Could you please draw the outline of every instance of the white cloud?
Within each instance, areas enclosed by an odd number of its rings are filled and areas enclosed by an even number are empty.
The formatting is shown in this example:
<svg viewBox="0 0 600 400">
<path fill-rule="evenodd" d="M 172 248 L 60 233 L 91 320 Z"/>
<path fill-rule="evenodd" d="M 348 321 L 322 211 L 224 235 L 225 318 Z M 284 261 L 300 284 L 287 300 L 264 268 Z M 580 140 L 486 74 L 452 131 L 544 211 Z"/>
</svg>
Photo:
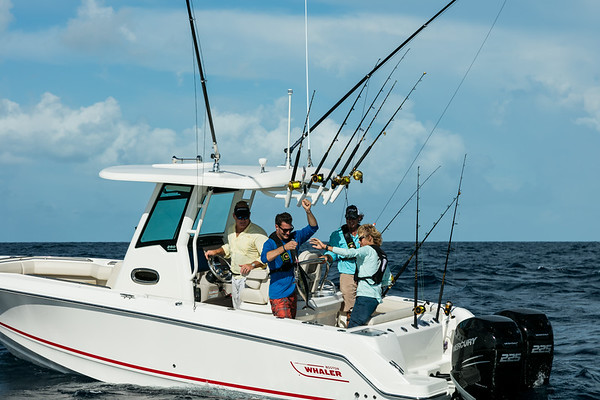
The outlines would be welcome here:
<svg viewBox="0 0 600 400">
<path fill-rule="evenodd" d="M 50 93 L 45 93 L 38 104 L 25 111 L 16 103 L 6 99 L 0 100 L 0 140 L 3 144 L 0 156 L 0 163 L 7 163 L 51 159 L 72 163 L 100 165 L 139 162 L 152 162 L 170 157 L 177 150 L 176 135 L 173 130 L 152 128 L 143 123 L 133 124 L 123 120 L 118 102 L 113 97 L 89 106 L 73 109 L 63 104 L 58 97 Z"/>
<path fill-rule="evenodd" d="M 71 62 L 84 59 L 87 63 L 99 60 L 105 63 L 142 65 L 149 68 L 175 71 L 179 77 L 182 71 L 191 71 L 191 50 L 187 17 L 183 8 L 166 8 L 146 9 L 106 6 L 95 0 L 83 0 L 76 16 L 65 25 L 32 34 L 12 32 L 4 46 L 9 46 L 13 57 L 54 57 L 55 62 Z M 598 62 L 596 52 L 589 52 L 585 40 L 575 40 L 578 32 L 566 37 L 564 32 L 540 31 L 534 33 L 513 27 L 505 28 L 500 24 L 495 29 L 467 82 L 484 92 L 508 94 L 496 100 L 502 111 L 492 116 L 501 125 L 504 115 L 509 116 L 511 93 L 532 92 L 541 86 L 547 90 L 541 92 L 547 101 L 540 101 L 539 106 L 561 104 L 566 107 L 580 107 L 585 116 L 577 121 L 594 127 L 598 126 L 597 94 L 585 84 Z M 204 46 L 209 76 L 218 75 L 244 79 L 262 77 L 270 79 L 288 77 L 293 70 L 303 77 L 304 38 L 303 19 L 297 15 L 237 10 L 199 10 L 197 16 L 198 30 Z M 382 56 L 422 23 L 422 19 L 393 14 L 365 13 L 314 17 L 310 19 L 310 56 L 314 65 L 311 76 L 359 76 L 375 61 L 364 58 Z M 287 102 L 280 98 L 279 104 L 265 105 L 243 113 L 223 109 L 214 114 L 218 133 L 233 140 L 221 143 L 221 154 L 234 154 L 253 163 L 259 152 L 279 163 L 283 160 L 282 149 L 286 144 L 287 120 Z M 489 27 L 477 22 L 456 21 L 450 13 L 418 37 L 419 55 L 408 54 L 407 64 L 417 59 L 424 67 L 436 66 L 431 75 L 460 77 Z M 408 160 L 429 132 L 413 116 L 411 121 L 402 120 L 412 131 L 382 138 L 373 151 L 382 146 L 382 154 L 400 155 L 397 159 Z M 438 156 L 443 163 L 445 154 L 464 154 L 464 145 L 455 134 L 436 132 L 422 157 L 423 162 L 432 163 Z M 326 132 L 323 124 L 314 140 L 314 148 L 327 146 L 336 124 L 330 119 L 331 128 Z M 90 113 L 103 111 L 105 119 L 116 106 L 107 100 L 85 108 Z M 112 122 L 130 133 L 137 130 L 153 131 L 150 127 L 128 125 L 113 118 Z M 105 156 L 117 161 L 125 155 L 104 145 Z M 54 126 L 55 133 L 68 136 L 72 132 L 65 127 Z M 99 137 L 85 142 L 104 144 Z M 70 146 L 66 143 L 59 153 L 67 153 Z M 32 51 L 31 46 L 41 47 L 47 51 Z M 335 89 L 321 88 L 341 93 L 340 84 Z M 91 118 L 86 114 L 81 111 L 81 118 Z M 345 88 L 348 80 L 339 80 Z M 51 101 L 40 106 L 51 107 Z M 253 142 L 258 136 L 264 139 Z"/>
<path fill-rule="evenodd" d="M 598 131 L 600 131 L 600 86 L 595 86 L 597 87 L 592 87 L 585 91 L 583 95 L 583 102 L 585 111 L 589 114 L 589 117 L 581 118 L 577 119 L 577 123 L 583 124 L 589 126 Z"/>
<path fill-rule="evenodd" d="M 0 33 L 6 30 L 13 19 L 13 16 L 10 11 L 12 7 L 12 4 L 10 0 L 0 0 Z"/>
<path fill-rule="evenodd" d="M 108 64 L 135 64 L 149 68 L 176 72 L 191 71 L 191 41 L 184 7 L 147 9 L 127 7 L 112 8 L 94 0 L 83 0 L 75 16 L 63 26 L 56 26 L 35 33 L 9 32 L 0 45 L 0 54 L 10 57 L 43 58 L 52 57 L 55 63 L 70 63 L 77 59 L 89 63 L 99 60 Z M 302 16 L 270 12 L 214 9 L 197 11 L 197 27 L 206 57 L 207 71 L 211 77 L 217 75 L 244 79 L 289 77 L 291 69 L 303 76 L 304 56 L 304 29 Z M 576 80 L 586 66 L 598 65 L 598 58 L 587 39 L 581 40 L 579 31 L 566 36 L 564 31 L 538 31 L 534 33 L 513 27 L 503 28 L 501 23 L 494 30 L 472 74 L 480 74 L 476 80 L 485 86 L 499 86 L 515 90 L 527 88 L 531 82 L 538 82 L 562 94 L 577 84 Z M 396 46 L 424 22 L 425 17 L 407 17 L 399 11 L 395 13 L 364 13 L 315 16 L 309 19 L 310 59 L 314 68 L 325 71 L 327 76 L 355 76 L 365 72 L 375 61 Z M 438 73 L 451 70 L 454 75 L 463 73 L 489 27 L 477 21 L 467 22 L 453 20 L 454 14 L 447 14 L 417 37 L 420 68 L 438 67 Z M 9 15 L 10 2 L 3 0 L 0 4 L 0 28 L 3 15 Z"/>
<path fill-rule="evenodd" d="M 68 45 L 72 50 L 83 51 L 87 53 L 100 51 L 109 52 L 112 46 L 121 46 L 125 43 L 130 42 L 135 42 L 136 36 L 127 25 L 130 23 L 128 13 L 124 12 L 116 13 L 112 7 L 104 7 L 100 5 L 94 0 L 83 0 L 81 5 L 77 11 L 77 18 L 71 19 L 61 34 L 60 37 L 64 43 Z"/>
<path fill-rule="evenodd" d="M 492 32 L 492 37 L 477 61 L 469 79 L 477 84 L 480 89 L 498 93 L 504 93 L 504 97 L 496 100 L 499 109 L 494 118 L 500 124 L 513 97 L 527 95 L 536 100 L 532 105 L 550 112 L 579 110 L 589 113 L 592 120 L 596 119 L 593 103 L 593 89 L 589 90 L 589 83 L 596 80 L 596 67 L 600 62 L 592 37 L 585 28 L 571 32 L 539 29 L 532 31 L 509 29 L 498 27 Z"/>
</svg>

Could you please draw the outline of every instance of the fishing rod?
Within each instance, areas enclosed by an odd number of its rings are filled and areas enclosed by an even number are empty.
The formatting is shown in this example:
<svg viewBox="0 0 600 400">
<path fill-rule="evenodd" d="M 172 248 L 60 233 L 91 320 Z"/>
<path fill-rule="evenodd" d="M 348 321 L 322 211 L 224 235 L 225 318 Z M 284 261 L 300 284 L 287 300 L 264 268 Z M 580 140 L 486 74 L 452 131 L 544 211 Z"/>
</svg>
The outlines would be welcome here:
<svg viewBox="0 0 600 400">
<path fill-rule="evenodd" d="M 373 102 L 369 108 L 369 109 L 362 119 L 358 125 L 358 128 L 354 132 L 348 143 L 340 155 L 337 161 L 331 170 L 327 179 L 323 182 L 323 186 L 326 186 L 325 185 L 329 179 L 330 179 L 333 172 L 339 163 L 346 150 L 352 141 L 355 135 L 362 124 L 362 123 L 371 109 L 372 109 L 376 99 L 383 90 L 386 84 L 387 84 L 398 67 L 410 49 L 407 49 L 402 56 L 398 61 L 390 73 L 379 91 L 373 100 Z M 371 121 L 371 122 L 365 133 L 367 132 L 375 120 L 375 119 L 379 113 L 379 111 L 385 102 L 385 98 L 381 104 L 381 106 Z M 366 86 L 369 81 L 368 79 L 361 90 L 361 93 Z M 350 157 L 349 159 L 350 161 L 356 152 L 356 149 Z M 347 167 L 347 165 L 342 169 L 345 171 Z M 392 90 L 396 84 L 396 82 L 393 83 L 395 84 L 392 86 Z M 389 93 L 388 92 L 388 96 L 384 97 L 386 98 L 386 100 L 389 95 Z M 342 173 L 339 175 L 343 175 L 343 171 Z M 356 101 L 353 103 L 356 104 Z M 345 124 L 346 120 L 344 120 Z M 379 60 L 376 61 L 379 62 Z M 348 116 L 345 117 L 348 118 Z M 391 88 L 390 91 L 391 93 Z M 364 134 L 363 137 L 364 139 Z M 360 145 L 360 140 L 359 143 Z M 309 187 L 310 189 L 310 184 Z"/>
<path fill-rule="evenodd" d="M 440 290 L 438 301 L 438 305 L 436 313 L 435 321 L 439 323 L 439 316 L 445 281 L 449 256 L 451 249 L 451 245 L 456 216 L 458 206 L 459 202 L 458 199 L 461 193 L 461 188 L 463 176 L 466 160 L 466 153 L 463 160 L 463 161 L 456 199 L 453 218 L 451 228 L 445 262 L 443 275 Z"/>
<path fill-rule="evenodd" d="M 312 127 L 313 131 L 318 126 L 350 96 L 356 90 L 382 66 L 386 63 L 424 29 L 456 2 L 456 0 L 452 0 L 412 34 L 402 43 L 360 80 L 325 113 Z M 307 135 L 306 131 L 292 146 L 292 149 L 296 148 L 304 139 Z"/>
<path fill-rule="evenodd" d="M 291 249 L 290 252 L 292 254 L 292 258 L 295 265 L 294 269 L 295 271 L 297 289 L 300 296 L 305 302 L 305 308 L 309 308 L 315 311 L 315 308 L 309 304 L 311 297 L 311 289 L 309 286 L 309 278 L 307 273 L 301 266 L 303 263 L 299 261 L 297 249 Z"/>
<path fill-rule="evenodd" d="M 355 136 L 360 129 L 364 121 L 371 110 L 374 109 L 374 105 L 387 84 L 391 78 L 392 74 L 396 69 L 399 63 L 403 59 L 406 54 L 402 57 L 399 61 L 394 68 L 390 73 L 386 79 L 378 92 L 366 112 L 361 119 L 357 127 L 349 139 L 346 145 L 331 169 L 326 179 L 323 180 L 322 184 L 323 188 L 331 178 L 337 166 L 340 162 L 343 156 L 350 145 Z"/>
<path fill-rule="evenodd" d="M 416 252 L 422 246 L 438 224 L 445 215 L 452 205 L 458 199 L 455 197 L 438 219 L 433 225 L 432 227 L 421 241 L 418 246 L 402 266 L 396 274 L 392 279 L 392 282 L 388 286 L 382 293 L 383 298 L 386 294 L 395 284 L 400 275 L 405 271 L 413 257 L 414 257 Z"/>
<path fill-rule="evenodd" d="M 404 208 L 407 205 L 417 192 L 421 186 L 423 186 L 429 179 L 441 166 L 438 166 L 421 184 L 412 194 L 406 201 L 403 205 L 390 221 L 381 232 L 382 235 Z"/>
<path fill-rule="evenodd" d="M 480 46 L 473 58 L 469 66 L 465 72 L 460 82 L 457 86 L 449 100 L 430 132 L 426 139 L 413 159 L 413 160 L 393 192 L 375 220 L 376 223 L 382 215 L 389 204 L 391 202 L 397 191 L 415 162 L 418 158 L 430 139 L 458 93 L 479 56 L 497 22 L 500 15 L 504 8 L 506 1 L 505 1 L 500 8 L 492 24 Z"/>
<path fill-rule="evenodd" d="M 292 175 L 288 186 L 289 186 L 290 190 L 300 188 L 302 182 L 296 181 L 296 175 L 300 159 L 301 151 L 302 146 L 300 146 L 296 155 L 295 161 L 294 163 Z M 303 129 L 304 132 L 307 128 L 308 120 L 309 116 L 312 105 L 316 91 L 313 91 L 307 112 Z M 285 149 L 286 151 L 290 149 Z"/>
<path fill-rule="evenodd" d="M 349 177 L 345 177 L 344 174 L 345 171 L 348 167 L 353 158 L 356 154 L 360 145 L 365 139 L 367 133 L 374 122 L 389 96 L 393 90 L 397 82 L 395 81 L 385 97 L 382 102 L 367 128 L 363 132 L 363 134 L 353 149 L 346 162 L 342 168 L 337 178 L 334 178 L 332 185 L 344 184 L 348 184 L 350 181 Z M 358 178 L 362 181 L 362 177 Z"/>
<path fill-rule="evenodd" d="M 199 71 L 205 104 L 213 145 L 214 154 L 210 155 L 214 160 L 213 171 L 215 172 L 219 171 L 219 165 L 220 155 L 218 148 L 216 136 L 212 116 L 211 109 L 207 92 L 206 81 L 203 70 L 197 39 L 191 7 L 190 0 L 186 0 L 187 8 L 191 31 L 197 63 Z"/>
<path fill-rule="evenodd" d="M 386 133 L 385 131 L 396 115 L 402 108 L 404 104 L 408 99 L 417 86 L 421 81 L 426 74 L 424 71 L 423 73 L 406 96 L 400 105 L 396 110 L 377 136 L 376 137 L 357 162 L 349 174 L 351 176 L 358 180 L 362 183 L 362 179 L 363 175 L 361 171 L 358 171 L 358 168 L 367 155 L 371 150 L 374 145 L 381 136 Z M 358 149 L 358 145 L 356 149 Z"/>
<path fill-rule="evenodd" d="M 420 166 L 417 169 L 417 187 L 416 210 L 416 224 L 415 247 L 414 253 L 415 255 L 414 284 L 414 302 L 413 313 L 414 317 L 413 328 L 418 329 L 417 313 L 418 299 L 418 251 L 420 247 L 419 244 L 419 211 L 420 187 L 419 183 L 420 175 Z"/>
<path fill-rule="evenodd" d="M 368 81 L 364 83 L 364 84 L 343 121 L 339 128 L 337 132 L 334 136 L 328 148 L 321 159 L 315 171 L 312 175 L 312 178 L 307 187 L 307 191 L 311 187 L 313 182 L 323 182 L 323 175 L 319 174 L 320 170 L 324 163 L 331 149 L 335 143 L 344 126 L 346 125 L 347 121 L 358 101 L 361 97 L 362 93 L 367 86 Z"/>
</svg>

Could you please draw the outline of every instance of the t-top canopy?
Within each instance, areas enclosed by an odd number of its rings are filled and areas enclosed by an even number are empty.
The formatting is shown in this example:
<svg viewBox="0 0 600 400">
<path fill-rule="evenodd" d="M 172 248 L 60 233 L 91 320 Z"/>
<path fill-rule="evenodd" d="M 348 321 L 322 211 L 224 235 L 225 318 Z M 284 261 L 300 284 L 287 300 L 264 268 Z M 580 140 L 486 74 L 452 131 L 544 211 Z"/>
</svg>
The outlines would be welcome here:
<svg viewBox="0 0 600 400">
<path fill-rule="evenodd" d="M 101 171 L 99 175 L 105 179 L 125 181 L 163 183 L 170 183 L 225 188 L 254 190 L 269 189 L 281 190 L 286 188 L 290 180 L 292 171 L 284 167 L 267 167 L 242 165 L 238 166 L 221 165 L 219 172 L 212 172 L 213 163 L 175 163 L 169 164 L 135 165 L 109 167 Z M 315 170 L 314 166 L 306 169 L 304 181 L 307 182 L 311 179 L 311 175 Z M 324 174 L 330 171 L 321 169 Z M 298 179 L 303 174 L 297 173 Z"/>
</svg>

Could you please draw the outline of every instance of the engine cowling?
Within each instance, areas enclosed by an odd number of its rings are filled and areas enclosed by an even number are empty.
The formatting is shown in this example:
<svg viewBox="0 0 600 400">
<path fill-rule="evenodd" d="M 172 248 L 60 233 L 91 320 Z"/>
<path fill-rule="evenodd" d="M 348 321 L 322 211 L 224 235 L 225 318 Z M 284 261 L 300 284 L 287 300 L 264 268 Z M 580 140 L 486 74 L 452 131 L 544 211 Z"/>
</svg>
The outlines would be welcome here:
<svg viewBox="0 0 600 400">
<path fill-rule="evenodd" d="M 553 355 L 553 338 L 552 329 L 546 315 L 538 311 L 529 309 L 503 310 L 495 315 L 475 317 L 462 321 L 457 327 L 453 340 L 452 366 L 451 377 L 463 397 L 467 399 L 513 399 L 518 392 L 537 385 L 548 383 Z"/>
<path fill-rule="evenodd" d="M 517 308 L 519 309 L 503 310 L 497 314 L 508 317 L 517 323 L 522 334 L 525 347 L 525 369 L 524 384 L 526 388 L 530 388 L 544 384 L 548 384 L 552 366 L 554 345 L 553 340 L 553 333 L 551 325 L 546 315 L 538 311 L 525 308 Z"/>
</svg>

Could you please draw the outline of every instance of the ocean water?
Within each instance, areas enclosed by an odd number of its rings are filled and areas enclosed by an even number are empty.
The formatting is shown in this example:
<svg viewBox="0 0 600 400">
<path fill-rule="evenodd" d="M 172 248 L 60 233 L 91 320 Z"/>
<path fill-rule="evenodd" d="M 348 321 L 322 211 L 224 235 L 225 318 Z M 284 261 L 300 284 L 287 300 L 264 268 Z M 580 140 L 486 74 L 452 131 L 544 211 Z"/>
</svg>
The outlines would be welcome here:
<svg viewBox="0 0 600 400">
<path fill-rule="evenodd" d="M 518 307 L 535 308 L 547 314 L 553 327 L 555 346 L 554 361 L 549 385 L 535 389 L 524 395 L 524 399 L 545 400 L 600 400 L 600 242 L 460 242 L 453 244 L 446 275 L 443 300 L 469 309 L 476 315 L 492 314 L 503 309 Z M 233 398 L 229 392 L 208 392 L 202 389 L 159 389 L 101 383 L 81 376 L 60 374 L 22 361 L 14 357 L 0 345 L 0 399 L 218 399 Z M 0 243 L 0 255 L 42 255 L 122 258 L 127 248 L 127 243 Z M 426 243 L 419 253 L 420 276 L 418 282 L 419 297 L 434 301 L 438 298 L 448 244 L 444 243 Z M 410 254 L 414 244 L 402 242 L 390 242 L 383 245 L 389 257 L 393 269 L 402 265 Z M 391 294 L 412 297 L 414 292 L 414 269 L 412 264 L 399 279 Z M 333 268 L 329 276 L 335 282 L 337 275 Z"/>
</svg>

